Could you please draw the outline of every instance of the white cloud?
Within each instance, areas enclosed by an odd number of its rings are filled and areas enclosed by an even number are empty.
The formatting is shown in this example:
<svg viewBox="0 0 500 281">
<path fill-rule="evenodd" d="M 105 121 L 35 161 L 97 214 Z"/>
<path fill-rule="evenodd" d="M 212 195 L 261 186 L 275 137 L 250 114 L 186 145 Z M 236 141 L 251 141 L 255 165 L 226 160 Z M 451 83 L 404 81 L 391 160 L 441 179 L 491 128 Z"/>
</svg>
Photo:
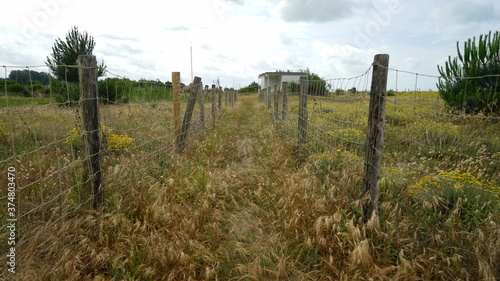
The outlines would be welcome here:
<svg viewBox="0 0 500 281">
<path fill-rule="evenodd" d="M 447 1 L 437 4 L 431 11 L 431 20 L 429 23 L 440 36 L 442 40 L 450 40 L 455 38 L 459 41 L 486 33 L 491 30 L 498 30 L 498 22 L 500 15 L 498 8 L 494 1 L 486 0 L 458 0 L 456 1 Z M 495 21 L 497 26 L 495 27 Z"/>
<path fill-rule="evenodd" d="M 417 69 L 420 65 L 421 64 L 419 60 L 416 58 L 414 58 L 410 57 L 406 59 L 406 66 L 405 64 L 406 69 L 410 69 L 413 70 Z"/>
<path fill-rule="evenodd" d="M 329 0 L 310 0 L 306 1 L 300 0 L 282 0 L 278 5 L 278 9 L 280 10 L 282 18 L 286 21 L 291 22 L 302 22 L 317 23 L 333 21 L 347 17 L 353 14 L 354 10 L 357 6 L 357 1 Z"/>
<path fill-rule="evenodd" d="M 390 53 L 392 66 L 432 74 L 436 74 L 436 62 L 456 53 L 455 43 L 492 30 L 497 30 L 500 25 L 499 4 L 494 0 L 444 0 L 440 1 L 364 0 L 347 1 L 333 0 L 258 0 L 254 1 L 234 0 L 183 0 L 164 6 L 155 1 L 127 2 L 89 0 L 85 2 L 54 0 L 27 0 L 22 2 L 7 1 L 2 8 L 9 12 L 0 18 L 1 52 L 0 65 L 39 65 L 44 63 L 56 38 L 63 38 L 66 32 L 75 25 L 91 34 L 96 42 L 95 54 L 99 61 L 104 60 L 109 70 L 132 79 L 144 78 L 170 80 L 172 71 L 180 71 L 184 83 L 190 79 L 190 44 L 192 45 L 194 74 L 209 82 L 219 77 L 223 84 L 234 79 L 244 86 L 257 79 L 259 73 L 281 69 L 298 70 L 308 67 L 323 78 L 347 77 L 360 74 L 368 68 L 376 53 Z M 57 7 L 47 7 L 44 3 L 62 3 Z"/>
</svg>

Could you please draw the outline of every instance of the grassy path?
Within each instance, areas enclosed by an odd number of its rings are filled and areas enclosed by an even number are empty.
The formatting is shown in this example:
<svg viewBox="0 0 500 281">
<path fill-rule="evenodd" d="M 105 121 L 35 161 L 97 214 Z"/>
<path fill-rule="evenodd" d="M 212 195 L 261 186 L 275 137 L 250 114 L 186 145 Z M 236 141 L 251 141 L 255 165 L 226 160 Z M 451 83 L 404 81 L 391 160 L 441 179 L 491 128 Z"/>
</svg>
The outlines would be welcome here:
<svg viewBox="0 0 500 281">
<path fill-rule="evenodd" d="M 242 97 L 237 109 L 229 111 L 217 128 L 215 134 L 205 141 L 205 145 L 216 141 L 220 143 L 220 154 L 216 154 L 201 156 L 202 161 L 206 161 L 206 169 L 211 172 L 207 180 L 209 185 L 227 186 L 229 196 L 232 200 L 225 206 L 228 211 L 223 214 L 222 223 L 228 233 L 216 249 L 220 263 L 217 270 L 217 275 L 221 278 L 245 278 L 259 280 L 267 279 L 272 280 L 282 277 L 288 280 L 294 278 L 285 274 L 291 270 L 286 268 L 286 256 L 283 248 L 286 243 L 273 224 L 276 220 L 278 200 L 278 191 L 281 187 L 283 177 L 290 173 L 287 163 L 290 159 L 290 154 L 282 143 L 275 138 L 274 129 L 267 113 L 262 105 L 256 103 L 255 97 Z"/>
</svg>

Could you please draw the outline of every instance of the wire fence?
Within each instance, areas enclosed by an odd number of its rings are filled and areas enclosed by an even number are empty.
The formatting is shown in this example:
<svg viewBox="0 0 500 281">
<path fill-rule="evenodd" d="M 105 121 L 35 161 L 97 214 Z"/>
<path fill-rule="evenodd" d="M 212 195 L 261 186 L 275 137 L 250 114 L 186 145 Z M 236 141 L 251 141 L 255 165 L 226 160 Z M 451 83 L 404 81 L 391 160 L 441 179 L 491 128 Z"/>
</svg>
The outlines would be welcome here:
<svg viewBox="0 0 500 281">
<path fill-rule="evenodd" d="M 395 79 L 394 91 L 384 91 L 381 102 L 385 105 L 382 112 L 383 146 L 376 151 L 381 157 L 381 165 L 376 170 L 379 180 L 377 187 L 379 192 L 378 213 L 382 226 L 388 231 L 395 231 L 388 222 L 403 221 L 412 218 L 420 222 L 414 230 L 416 239 L 430 227 L 436 227 L 436 233 L 454 228 L 458 243 L 449 246 L 462 255 L 475 254 L 482 249 L 467 249 L 459 244 L 461 238 L 481 240 L 480 226 L 486 226 L 484 231 L 499 232 L 500 158 L 500 117 L 481 113 L 475 114 L 450 109 L 436 92 L 417 91 L 424 78 L 439 82 L 441 77 L 410 72 L 377 65 Z M 8 265 L 20 257 L 33 256 L 55 259 L 64 265 L 64 259 L 80 253 L 66 253 L 64 248 L 51 247 L 46 241 L 63 240 L 66 245 L 88 241 L 81 234 L 93 233 L 91 228 L 100 226 L 91 220 L 85 224 L 89 229 L 82 230 L 70 224 L 54 231 L 55 223 L 78 215 L 84 219 L 95 210 L 86 207 L 95 202 L 95 196 L 89 188 L 96 173 L 89 173 L 88 163 L 95 154 L 86 153 L 84 122 L 79 87 L 67 80 L 49 80 L 48 85 L 39 84 L 34 77 L 28 77 L 29 83 L 25 89 L 17 89 L 7 81 L 7 70 L 27 67 L 4 67 L 3 95 L 0 99 L 0 168 L 6 176 L 0 179 L 4 187 L 0 191 L 0 212 L 8 215 L 1 223 L 0 232 L 2 263 L 20 270 L 30 264 Z M 177 153 L 190 153 L 189 143 L 203 137 L 224 113 L 224 107 L 234 105 L 237 100 L 236 92 L 195 82 L 188 85 L 172 82 L 149 80 L 132 81 L 108 70 L 105 77 L 95 83 L 99 93 L 99 130 L 104 202 L 118 202 L 131 191 L 124 183 L 141 186 L 145 174 L 159 182 L 168 181 L 168 171 L 174 166 Z M 362 206 L 371 200 L 366 187 L 366 168 L 373 165 L 367 154 L 368 145 L 374 65 L 355 77 L 292 82 L 261 90 L 259 99 L 266 104 L 272 119 L 286 138 L 296 140 L 299 161 L 305 163 L 323 185 L 337 185 L 346 190 L 354 206 Z M 414 91 L 398 91 L 400 80 L 415 80 Z M 183 133 L 188 134 L 186 150 L 178 148 Z M 415 243 L 425 248 L 429 240 L 415 239 Z M 47 70 L 47 66 L 29 66 L 27 70 L 38 69 Z M 405 249 L 404 242 L 396 241 L 398 249 Z M 144 172 L 144 162 L 154 166 Z M 110 210 L 116 206 L 104 204 Z M 69 69 L 77 66 L 61 66 Z"/>
<path fill-rule="evenodd" d="M 472 174 L 484 183 L 489 182 L 498 186 L 500 168 L 499 164 L 500 140 L 498 135 L 500 116 L 479 114 L 473 115 L 450 109 L 439 96 L 438 92 L 418 91 L 397 92 L 392 90 L 383 98 L 386 102 L 385 119 L 385 144 L 383 154 L 385 167 L 381 170 L 383 177 L 395 179 L 390 170 L 406 169 L 405 173 L 416 174 L 411 177 L 402 174 L 400 178 L 405 178 L 405 186 L 411 189 L 418 180 L 427 176 L 432 176 L 442 171 L 457 170 Z M 306 108 L 308 121 L 307 130 L 307 139 L 302 148 L 310 158 L 325 153 L 340 152 L 353 160 L 358 159 L 360 165 L 364 164 L 364 156 L 368 123 L 369 99 L 370 93 L 368 87 L 370 83 L 372 66 L 364 74 L 355 77 L 308 81 L 308 99 Z M 287 119 L 277 119 L 289 137 L 297 137 L 298 133 L 299 91 L 298 87 L 287 87 L 293 90 L 287 95 L 288 105 L 282 105 L 283 101 L 282 93 L 269 92 L 270 100 L 278 96 L 280 109 L 287 108 Z M 401 74 L 439 79 L 440 77 L 387 68 L 391 72 Z M 470 161 L 477 162 L 479 166 L 467 165 Z M 498 191 L 490 190 L 492 194 L 498 196 Z M 439 161 L 443 157 L 451 161 Z M 477 190 L 478 186 L 469 185 Z M 275 108 L 269 107 L 273 113 Z"/>
<path fill-rule="evenodd" d="M 79 243 L 83 237 L 78 237 L 79 230 L 70 226 L 55 233 L 51 230 L 58 221 L 92 212 L 92 206 L 97 196 L 90 187 L 97 173 L 101 174 L 103 181 L 98 185 L 105 201 L 114 202 L 130 191 L 122 184 L 127 177 L 129 183 L 140 184 L 141 179 L 134 177 L 135 171 L 145 168 L 143 163 L 152 163 L 150 176 L 163 180 L 164 174 L 171 166 L 179 153 L 190 153 L 189 144 L 208 133 L 225 111 L 225 107 L 236 104 L 236 92 L 213 85 L 211 89 L 203 87 L 200 77 L 189 85 L 142 79 L 138 81 L 129 80 L 108 70 L 98 82 L 96 77 L 93 85 L 99 93 L 98 131 L 92 132 L 86 131 L 84 121 L 86 110 L 78 83 L 49 77 L 45 85 L 31 79 L 22 89 L 16 89 L 8 79 L 8 70 L 18 69 L 47 71 L 47 66 L 34 66 L 26 67 L 4 66 L 3 94 L 0 98 L 0 167 L 4 176 L 0 180 L 3 187 L 0 192 L 0 213 L 7 215 L 1 221 L 0 239 L 2 243 L 0 247 L 1 263 L 13 271 L 30 265 L 14 262 L 24 256 L 51 256 L 58 260 L 64 257 L 63 249 L 51 249 L 50 245 L 44 245 L 44 241 L 48 241 L 48 235 L 55 235 L 69 243 Z M 100 137 L 98 153 L 89 154 L 87 140 L 94 133 Z M 89 163 L 98 154 L 101 165 L 101 171 L 93 171 Z M 34 248 L 24 247 L 34 241 L 40 246 Z M 183 140 L 184 150 L 179 150 L 179 139 Z M 4 278 L 9 271 L 2 270 L 0 277 Z M 60 66 L 67 68 L 79 69 L 78 66 Z M 108 204 L 105 209 L 114 208 Z M 181 132 L 184 137 L 177 136 Z"/>
<path fill-rule="evenodd" d="M 268 109 L 276 123 L 288 138 L 295 139 L 302 159 L 325 185 L 345 185 L 344 189 L 348 190 L 352 202 L 362 205 L 373 200 L 366 187 L 367 169 L 374 166 L 367 155 L 370 145 L 369 116 L 374 106 L 382 111 L 382 123 L 375 126 L 382 131 L 382 146 L 375 151 L 382 157 L 381 167 L 377 169 L 379 196 L 379 221 L 399 221 L 412 217 L 424 218 L 444 231 L 450 227 L 472 230 L 488 219 L 493 220 L 496 226 L 500 225 L 498 205 L 500 196 L 500 116 L 492 114 L 470 114 L 463 110 L 452 109 L 443 101 L 438 92 L 417 90 L 424 79 L 432 79 L 437 83 L 441 77 L 394 69 L 378 65 L 392 77 L 396 77 L 396 90 L 398 86 L 398 79 L 415 80 L 415 90 L 402 92 L 391 90 L 382 95 L 384 106 L 380 103 L 373 105 L 370 100 L 373 94 L 373 65 L 365 72 L 356 77 L 318 80 L 303 81 L 261 91 L 261 101 L 268 103 Z M 464 96 L 473 96 L 475 90 L 470 86 Z M 459 77 L 455 79 L 481 80 L 485 77 L 466 78 Z M 402 210 L 396 215 L 393 210 Z"/>
</svg>

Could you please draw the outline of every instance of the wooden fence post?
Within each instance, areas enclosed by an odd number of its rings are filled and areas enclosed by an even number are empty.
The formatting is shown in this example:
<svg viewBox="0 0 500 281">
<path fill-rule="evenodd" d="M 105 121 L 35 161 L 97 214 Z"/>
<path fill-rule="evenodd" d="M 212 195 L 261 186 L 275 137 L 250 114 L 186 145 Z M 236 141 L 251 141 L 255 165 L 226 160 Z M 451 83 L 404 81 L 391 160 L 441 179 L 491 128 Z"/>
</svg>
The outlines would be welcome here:
<svg viewBox="0 0 500 281">
<path fill-rule="evenodd" d="M 271 108 L 271 88 L 270 86 L 267 88 L 266 95 L 267 109 L 270 110 Z"/>
<path fill-rule="evenodd" d="M 180 142 L 181 130 L 180 108 L 180 72 L 172 72 L 172 84 L 173 90 L 174 120 L 174 128 L 175 142 L 175 146 L 178 147 Z"/>
<path fill-rule="evenodd" d="M 229 91 L 227 90 L 225 91 L 224 92 L 224 103 L 227 108 L 229 104 Z"/>
<path fill-rule="evenodd" d="M 212 118 L 212 127 L 215 127 L 217 107 L 216 100 L 216 87 L 213 83 L 212 85 L 211 95 L 212 99 L 212 108 L 211 112 Z"/>
<path fill-rule="evenodd" d="M 88 181 L 88 192 L 90 195 L 93 208 L 98 209 L 104 204 L 104 193 L 103 195 L 104 184 L 102 170 L 101 145 L 99 111 L 99 106 L 97 64 L 96 57 L 92 55 L 80 55 L 77 60 L 79 79 L 79 87 L 81 98 L 81 108 L 84 134 L 83 135 L 86 158 L 84 172 L 84 181 Z"/>
<path fill-rule="evenodd" d="M 298 145 L 301 146 L 306 141 L 308 122 L 307 100 L 308 90 L 308 80 L 307 76 L 300 76 L 300 95 L 299 106 L 298 129 Z"/>
<path fill-rule="evenodd" d="M 274 85 L 274 90 L 273 94 L 274 102 L 274 120 L 277 121 L 278 121 L 279 117 L 279 96 L 278 85 Z"/>
<path fill-rule="evenodd" d="M 222 88 L 220 85 L 218 89 L 217 88 L 218 92 L 218 109 L 220 110 L 222 107 L 222 97 L 223 93 Z"/>
<path fill-rule="evenodd" d="M 380 176 L 382 151 L 384 140 L 385 106 L 385 99 L 387 83 L 387 77 L 389 61 L 389 55 L 385 54 L 377 54 L 374 59 L 371 89 L 370 94 L 370 100 L 368 122 L 368 132 L 366 146 L 366 154 L 364 170 L 364 178 L 363 178 L 365 194 L 364 195 L 365 201 L 363 204 L 363 218 L 366 223 L 374 215 L 378 217 L 378 209 L 379 189 L 378 184 Z"/>
<path fill-rule="evenodd" d="M 200 116 L 201 128 L 204 129 L 205 123 L 205 113 L 204 102 L 204 98 L 206 94 L 207 92 L 208 94 L 208 85 L 205 85 L 205 86 L 203 91 L 200 91 Z"/>
<path fill-rule="evenodd" d="M 282 120 L 284 120 L 284 122 L 287 118 L 288 110 L 288 82 L 283 82 L 282 85 L 282 94 L 283 98 L 282 105 Z"/>
<path fill-rule="evenodd" d="M 201 87 L 201 77 L 195 77 L 192 84 L 190 91 L 190 96 L 189 96 L 184 117 L 182 124 L 180 141 L 178 149 L 178 153 L 180 154 L 184 153 L 189 129 L 190 126 L 197 94 Z"/>
</svg>

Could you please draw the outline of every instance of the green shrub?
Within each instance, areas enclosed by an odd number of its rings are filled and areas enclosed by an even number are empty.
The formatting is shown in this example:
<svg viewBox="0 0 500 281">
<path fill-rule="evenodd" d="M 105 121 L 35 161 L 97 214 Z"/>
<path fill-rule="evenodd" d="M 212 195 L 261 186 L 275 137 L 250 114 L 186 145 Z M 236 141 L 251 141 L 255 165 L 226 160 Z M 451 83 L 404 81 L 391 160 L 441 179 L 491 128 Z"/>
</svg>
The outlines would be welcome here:
<svg viewBox="0 0 500 281">
<path fill-rule="evenodd" d="M 70 106 L 75 105 L 79 102 L 80 97 L 78 84 L 65 82 L 57 79 L 51 79 L 51 86 L 56 102 L 60 105 Z"/>
<path fill-rule="evenodd" d="M 115 103 L 121 101 L 124 95 L 126 88 L 127 80 L 123 79 L 115 78 L 106 78 L 105 80 L 101 80 L 98 82 L 99 96 L 101 98 L 101 102 L 106 103 Z"/>
<path fill-rule="evenodd" d="M 7 91 L 11 93 L 17 93 L 17 94 L 25 92 L 26 90 L 25 86 L 22 85 L 18 83 L 14 83 L 14 84 L 7 85 Z"/>
<path fill-rule="evenodd" d="M 500 115 L 500 81 L 496 75 L 500 74 L 500 32 L 496 31 L 494 34 L 480 35 L 477 45 L 475 38 L 469 40 L 464 43 L 463 54 L 460 49 L 457 41 L 457 47 L 458 57 L 452 58 L 450 56 L 444 67 L 438 65 L 438 71 L 442 77 L 437 84 L 441 98 L 452 108 L 470 114 L 483 113 L 489 115 Z"/>
</svg>

